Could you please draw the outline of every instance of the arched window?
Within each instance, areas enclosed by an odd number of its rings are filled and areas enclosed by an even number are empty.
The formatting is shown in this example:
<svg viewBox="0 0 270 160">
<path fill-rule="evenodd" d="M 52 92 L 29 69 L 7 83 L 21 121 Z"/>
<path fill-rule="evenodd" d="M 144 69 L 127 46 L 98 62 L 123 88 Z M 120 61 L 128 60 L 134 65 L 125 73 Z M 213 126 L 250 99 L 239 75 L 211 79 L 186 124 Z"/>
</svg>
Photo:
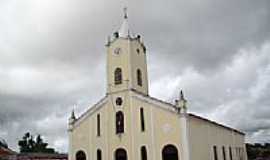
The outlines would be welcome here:
<svg viewBox="0 0 270 160">
<path fill-rule="evenodd" d="M 102 160 L 102 152 L 99 148 L 97 151 L 97 160 Z"/>
<path fill-rule="evenodd" d="M 213 146 L 214 160 L 218 160 L 217 147 L 218 146 Z"/>
<path fill-rule="evenodd" d="M 167 145 L 163 148 L 162 153 L 162 160 L 178 160 L 178 152 L 177 148 L 173 145 L 169 144 L 170 145 Z"/>
<path fill-rule="evenodd" d="M 142 86 L 142 74 L 140 69 L 137 69 L 137 84 L 140 86 Z"/>
<path fill-rule="evenodd" d="M 142 146 L 141 149 L 141 160 L 147 160 L 147 151 L 145 146 Z"/>
<path fill-rule="evenodd" d="M 223 159 L 226 160 L 226 151 L 224 146 L 222 147 Z"/>
<path fill-rule="evenodd" d="M 97 117 L 97 136 L 100 136 L 100 114 L 98 114 Z"/>
<path fill-rule="evenodd" d="M 144 118 L 144 112 L 143 108 L 140 108 L 140 113 L 141 127 L 141 131 L 145 131 L 145 127 Z"/>
<path fill-rule="evenodd" d="M 118 111 L 116 114 L 116 134 L 123 133 L 124 133 L 124 115 L 122 111 Z"/>
<path fill-rule="evenodd" d="M 115 82 L 116 86 L 117 84 L 121 84 L 122 82 L 122 69 L 120 68 L 116 68 L 114 74 Z"/>
<path fill-rule="evenodd" d="M 86 156 L 85 152 L 80 150 L 80 152 L 79 150 L 76 154 L 76 160 L 86 160 Z"/>
<path fill-rule="evenodd" d="M 230 160 L 233 160 L 232 151 L 231 145 L 229 148 L 229 152 Z"/>
<path fill-rule="evenodd" d="M 120 148 L 116 150 L 115 153 L 115 160 L 128 160 L 127 153 L 125 149 L 121 148 Z"/>
</svg>

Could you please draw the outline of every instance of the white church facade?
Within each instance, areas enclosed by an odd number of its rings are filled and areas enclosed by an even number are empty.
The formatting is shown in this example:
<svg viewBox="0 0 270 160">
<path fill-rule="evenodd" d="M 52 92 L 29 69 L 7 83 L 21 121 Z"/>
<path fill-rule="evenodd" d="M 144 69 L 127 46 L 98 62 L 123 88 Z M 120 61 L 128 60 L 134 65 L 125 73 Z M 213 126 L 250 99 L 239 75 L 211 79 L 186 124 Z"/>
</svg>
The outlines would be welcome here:
<svg viewBox="0 0 270 160">
<path fill-rule="evenodd" d="M 142 41 L 140 36 L 133 37 L 130 33 L 128 25 L 128 16 L 125 14 L 123 23 L 119 31 L 115 33 L 113 38 L 109 39 L 106 45 L 107 51 L 107 92 L 105 97 L 92 106 L 84 113 L 80 117 L 76 118 L 73 111 L 69 121 L 69 160 L 247 160 L 245 144 L 245 134 L 237 130 L 187 112 L 186 101 L 182 92 L 174 105 L 149 96 L 148 91 L 148 78 L 146 58 L 146 49 Z"/>
</svg>

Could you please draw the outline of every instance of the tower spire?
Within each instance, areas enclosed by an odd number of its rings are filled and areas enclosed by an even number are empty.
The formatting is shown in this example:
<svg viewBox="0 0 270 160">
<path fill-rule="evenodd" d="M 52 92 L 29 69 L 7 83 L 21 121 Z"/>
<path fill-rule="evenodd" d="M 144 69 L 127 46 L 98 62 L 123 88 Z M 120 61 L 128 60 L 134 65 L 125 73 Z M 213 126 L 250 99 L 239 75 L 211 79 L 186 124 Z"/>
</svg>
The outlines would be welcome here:
<svg viewBox="0 0 270 160">
<path fill-rule="evenodd" d="M 119 37 L 126 38 L 128 38 L 130 36 L 130 32 L 129 27 L 128 20 L 127 7 L 124 7 L 123 12 L 124 10 L 124 19 L 122 24 L 118 32 L 119 33 Z"/>
</svg>

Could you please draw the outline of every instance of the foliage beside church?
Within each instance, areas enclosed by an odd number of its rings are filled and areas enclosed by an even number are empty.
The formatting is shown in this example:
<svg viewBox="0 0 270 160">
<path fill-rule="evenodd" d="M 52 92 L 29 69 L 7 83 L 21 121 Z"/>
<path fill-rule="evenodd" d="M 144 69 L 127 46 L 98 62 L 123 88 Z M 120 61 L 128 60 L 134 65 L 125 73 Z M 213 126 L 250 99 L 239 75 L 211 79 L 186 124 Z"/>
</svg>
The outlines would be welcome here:
<svg viewBox="0 0 270 160">
<path fill-rule="evenodd" d="M 52 148 L 48 148 L 48 143 L 44 142 L 40 134 L 35 137 L 28 132 L 26 133 L 25 133 L 21 140 L 19 140 L 18 144 L 20 149 L 20 153 L 55 153 L 55 150 Z"/>
</svg>

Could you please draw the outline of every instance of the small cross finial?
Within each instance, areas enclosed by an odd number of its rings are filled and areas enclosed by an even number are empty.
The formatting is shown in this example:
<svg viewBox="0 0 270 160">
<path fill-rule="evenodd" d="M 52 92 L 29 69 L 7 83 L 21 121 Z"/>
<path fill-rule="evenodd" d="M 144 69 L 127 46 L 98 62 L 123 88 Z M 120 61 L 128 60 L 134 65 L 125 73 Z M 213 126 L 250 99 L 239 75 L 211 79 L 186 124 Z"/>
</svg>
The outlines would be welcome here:
<svg viewBox="0 0 270 160">
<path fill-rule="evenodd" d="M 71 115 L 71 119 L 76 119 L 75 116 L 74 110 L 73 108 Z"/>
<path fill-rule="evenodd" d="M 127 7 L 124 7 L 123 11 L 124 9 L 124 18 L 127 19 L 128 18 L 127 13 Z"/>
<path fill-rule="evenodd" d="M 74 105 L 72 109 L 71 115 L 71 119 L 76 119 L 75 113 L 75 109 L 76 105 Z"/>
</svg>

